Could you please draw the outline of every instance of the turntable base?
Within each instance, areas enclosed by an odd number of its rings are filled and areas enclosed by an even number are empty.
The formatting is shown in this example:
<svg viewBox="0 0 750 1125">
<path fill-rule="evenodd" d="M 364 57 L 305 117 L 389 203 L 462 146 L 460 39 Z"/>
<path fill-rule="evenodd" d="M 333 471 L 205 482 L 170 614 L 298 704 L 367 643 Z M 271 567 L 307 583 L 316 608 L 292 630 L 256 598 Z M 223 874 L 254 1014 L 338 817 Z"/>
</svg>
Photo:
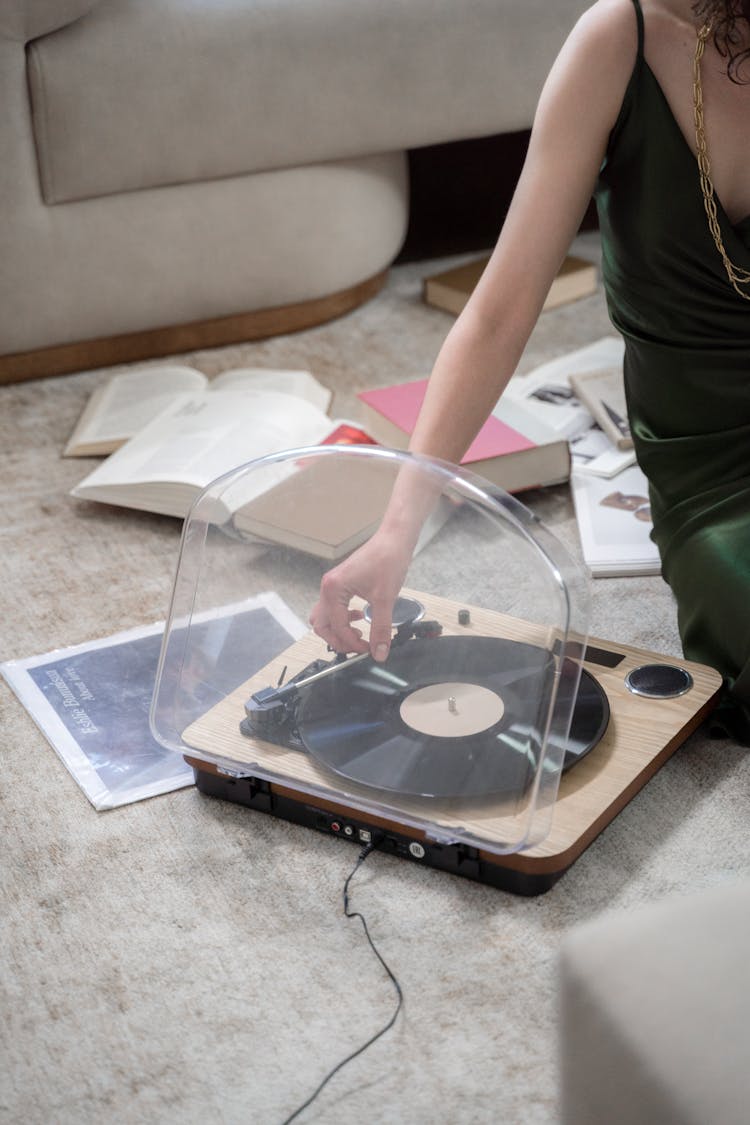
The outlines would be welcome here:
<svg viewBox="0 0 750 1125">
<path fill-rule="evenodd" d="M 380 850 L 524 895 L 536 895 L 551 887 L 714 708 L 721 686 L 721 677 L 714 670 L 691 662 L 665 658 L 653 652 L 596 639 L 588 641 L 583 666 L 599 683 L 609 701 L 610 721 L 599 743 L 561 777 L 550 830 L 541 844 L 505 854 L 464 843 L 451 834 L 450 814 L 435 817 L 438 831 L 425 831 L 397 815 L 381 815 L 361 806 L 361 788 L 350 786 L 344 799 L 304 753 L 243 736 L 238 729 L 248 695 L 266 685 L 277 683 L 284 667 L 289 678 L 326 652 L 322 640 L 309 633 L 185 731 L 183 741 L 196 752 L 185 757 L 194 768 L 198 790 L 358 843 L 377 840 Z M 502 615 L 472 608 L 470 626 L 446 629 L 450 633 L 504 636 L 522 640 L 535 640 L 535 628 Z M 667 679 L 689 673 L 681 693 L 666 698 L 636 693 L 626 683 L 627 676 L 639 668 L 666 670 Z M 496 822 L 486 810 L 467 822 L 465 809 L 458 823 L 491 845 Z M 442 621 L 457 621 L 455 604 L 419 594 L 430 614 Z"/>
</svg>

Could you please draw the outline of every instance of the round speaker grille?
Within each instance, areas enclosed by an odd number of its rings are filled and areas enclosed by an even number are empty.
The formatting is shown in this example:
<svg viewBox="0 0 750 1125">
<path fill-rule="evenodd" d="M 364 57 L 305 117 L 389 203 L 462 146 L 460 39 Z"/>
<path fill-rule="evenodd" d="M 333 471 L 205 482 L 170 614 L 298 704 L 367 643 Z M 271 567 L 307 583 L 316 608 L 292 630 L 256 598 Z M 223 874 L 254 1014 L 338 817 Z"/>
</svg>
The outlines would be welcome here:
<svg viewBox="0 0 750 1125">
<path fill-rule="evenodd" d="M 647 664 L 632 670 L 626 677 L 625 683 L 629 691 L 634 694 L 651 698 L 665 699 L 680 696 L 689 691 L 693 685 L 693 680 L 689 672 L 683 668 L 665 664 Z"/>
</svg>

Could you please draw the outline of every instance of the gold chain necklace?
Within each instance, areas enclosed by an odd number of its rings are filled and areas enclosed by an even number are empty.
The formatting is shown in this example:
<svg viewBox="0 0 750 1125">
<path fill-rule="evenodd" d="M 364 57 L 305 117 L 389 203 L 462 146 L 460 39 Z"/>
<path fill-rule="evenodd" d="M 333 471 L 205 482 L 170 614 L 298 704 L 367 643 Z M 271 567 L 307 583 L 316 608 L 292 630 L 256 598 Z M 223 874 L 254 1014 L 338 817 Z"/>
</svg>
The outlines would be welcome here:
<svg viewBox="0 0 750 1125">
<path fill-rule="evenodd" d="M 705 135 L 701 73 L 701 62 L 707 40 L 711 33 L 711 23 L 705 23 L 698 33 L 693 66 L 693 91 L 694 117 L 698 164 L 702 194 L 709 227 L 716 247 L 721 257 L 729 280 L 736 292 L 744 299 L 750 300 L 750 293 L 745 292 L 740 286 L 750 286 L 750 272 L 734 265 L 729 258 L 725 249 L 718 220 L 715 193 L 710 173 L 710 163 L 708 155 Z"/>
</svg>

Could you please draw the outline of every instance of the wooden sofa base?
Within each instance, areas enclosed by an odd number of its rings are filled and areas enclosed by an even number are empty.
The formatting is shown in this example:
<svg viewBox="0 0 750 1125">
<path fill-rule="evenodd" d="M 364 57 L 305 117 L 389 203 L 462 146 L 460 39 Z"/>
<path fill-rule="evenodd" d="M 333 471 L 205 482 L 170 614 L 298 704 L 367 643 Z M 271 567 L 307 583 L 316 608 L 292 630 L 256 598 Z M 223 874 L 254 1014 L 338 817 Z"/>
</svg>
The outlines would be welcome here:
<svg viewBox="0 0 750 1125">
<path fill-rule="evenodd" d="M 376 295 L 386 281 L 387 269 L 354 286 L 327 296 L 298 303 L 140 332 L 49 347 L 26 352 L 0 356 L 0 383 L 10 383 L 142 360 L 269 337 L 307 329 L 345 314 Z"/>
</svg>

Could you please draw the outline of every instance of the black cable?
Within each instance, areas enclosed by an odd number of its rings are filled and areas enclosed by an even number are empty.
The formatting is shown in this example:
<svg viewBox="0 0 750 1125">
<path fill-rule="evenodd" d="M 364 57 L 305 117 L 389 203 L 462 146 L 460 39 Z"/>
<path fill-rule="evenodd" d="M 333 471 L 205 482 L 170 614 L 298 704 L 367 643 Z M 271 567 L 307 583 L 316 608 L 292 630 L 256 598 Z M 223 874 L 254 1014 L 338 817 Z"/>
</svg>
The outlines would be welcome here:
<svg viewBox="0 0 750 1125">
<path fill-rule="evenodd" d="M 317 1097 L 328 1082 L 346 1065 L 364 1052 L 389 1030 L 394 1025 L 403 1003 L 403 992 L 398 980 L 376 947 L 370 934 L 364 915 L 357 911 L 349 911 L 349 884 L 363 862 L 378 845 L 378 841 L 369 844 L 362 849 L 355 865 L 345 882 L 343 890 L 344 913 L 347 918 L 359 918 L 370 946 L 394 986 L 398 999 L 395 1010 L 389 1021 L 363 1044 L 342 1060 L 325 1076 L 311 1096 L 288 1117 L 284 1120 L 283 1125 L 288 1125 L 298 1117 Z"/>
</svg>

